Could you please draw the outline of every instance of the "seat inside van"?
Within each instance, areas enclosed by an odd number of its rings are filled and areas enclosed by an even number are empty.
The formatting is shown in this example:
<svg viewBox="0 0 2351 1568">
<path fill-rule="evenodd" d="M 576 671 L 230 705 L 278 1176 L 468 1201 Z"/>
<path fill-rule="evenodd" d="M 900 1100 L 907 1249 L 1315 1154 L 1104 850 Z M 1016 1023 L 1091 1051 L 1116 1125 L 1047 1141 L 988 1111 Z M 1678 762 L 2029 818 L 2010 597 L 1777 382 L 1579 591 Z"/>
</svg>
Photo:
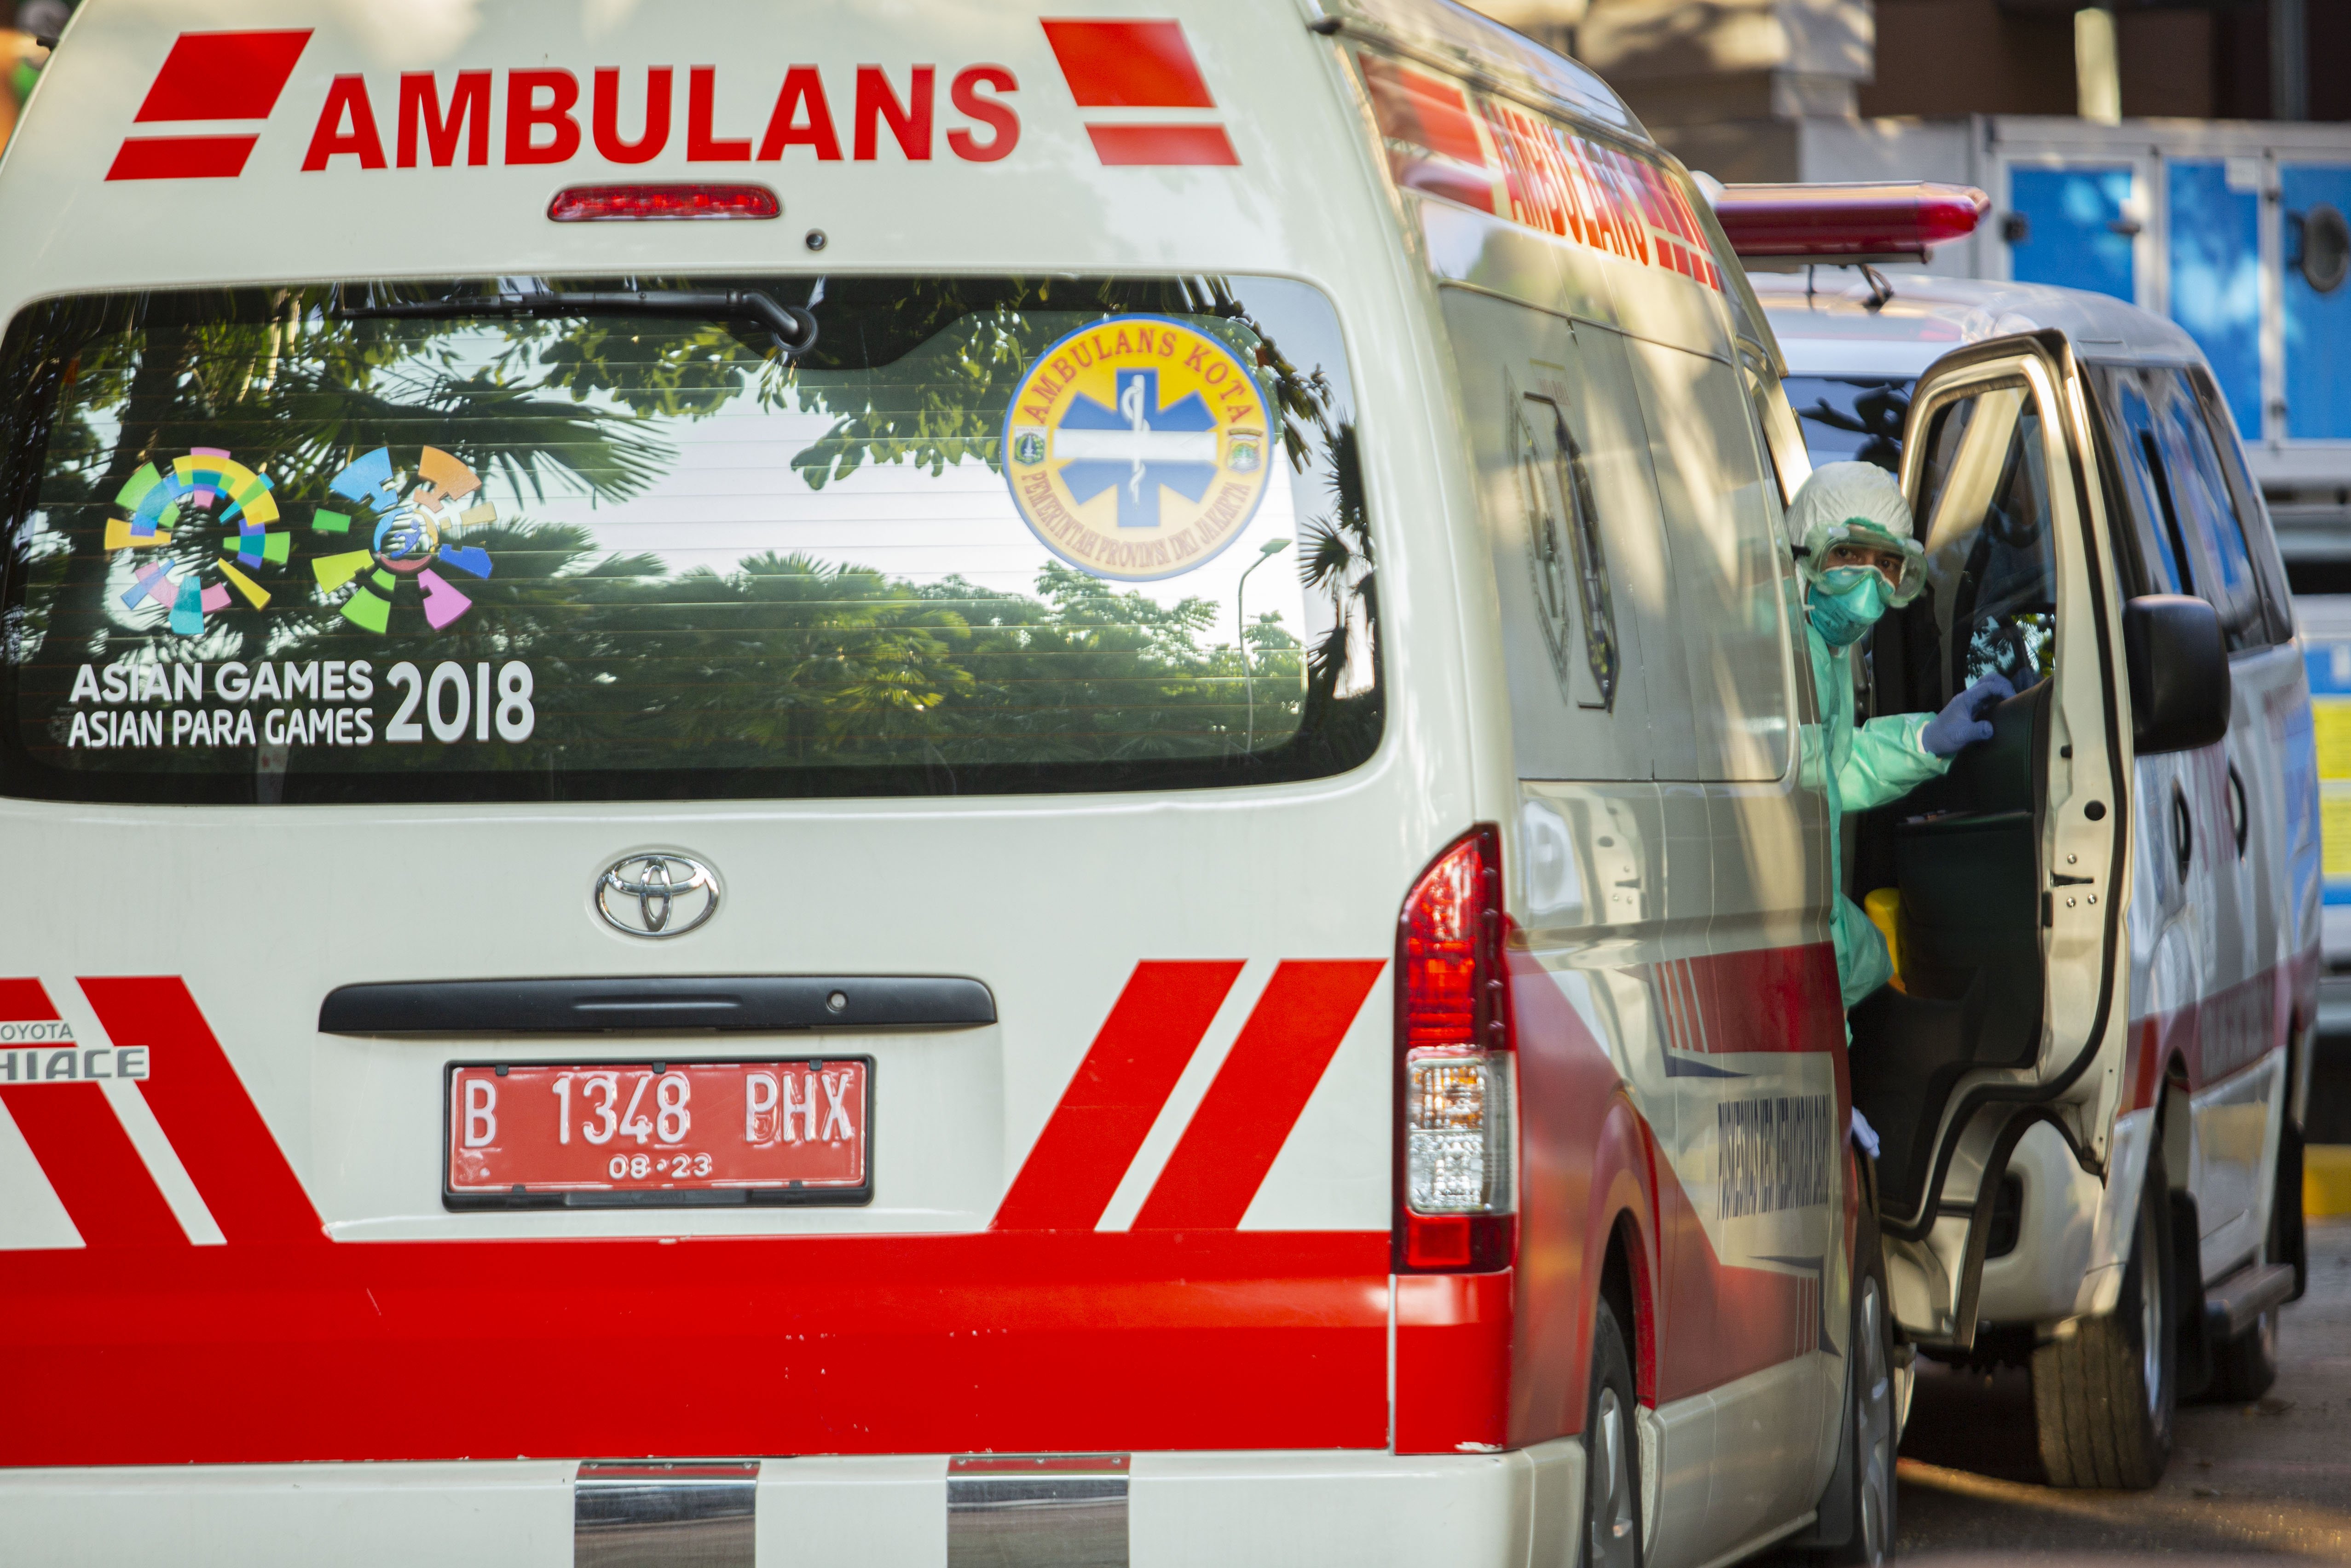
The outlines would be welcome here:
<svg viewBox="0 0 2351 1568">
<path fill-rule="evenodd" d="M 1889 887 L 1899 892 L 1897 984 L 1881 988 L 1851 1014 L 1854 1101 L 1880 1135 L 1881 1204 L 1891 1212 L 1913 1211 L 1927 1186 L 1938 1118 L 1957 1080 L 1974 1069 L 2030 1065 L 2042 1044 L 2045 986 L 2039 920 L 2039 860 L 2051 729 L 2056 579 L 2034 418 L 2028 405 L 2015 423 L 1999 475 L 1981 506 L 1970 504 L 1958 485 L 1926 528 L 1928 585 L 1917 601 L 1878 622 L 1858 680 L 1864 716 L 1933 711 L 1978 679 L 1997 671 L 2019 689 L 1993 713 L 1994 737 L 1961 752 L 1948 773 L 1887 806 L 1847 817 L 1853 897 Z M 1927 497 L 1943 496 L 1939 476 L 1958 459 L 1970 402 L 1939 412 L 1928 433 Z"/>
</svg>

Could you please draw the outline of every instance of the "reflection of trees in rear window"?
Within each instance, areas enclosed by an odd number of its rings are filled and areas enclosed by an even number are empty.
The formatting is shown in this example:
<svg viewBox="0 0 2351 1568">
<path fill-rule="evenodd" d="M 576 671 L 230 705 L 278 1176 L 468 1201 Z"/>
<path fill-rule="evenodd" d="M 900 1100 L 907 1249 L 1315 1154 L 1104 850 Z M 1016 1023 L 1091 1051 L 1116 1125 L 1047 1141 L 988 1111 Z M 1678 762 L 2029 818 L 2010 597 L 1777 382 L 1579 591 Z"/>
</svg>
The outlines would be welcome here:
<svg viewBox="0 0 2351 1568">
<path fill-rule="evenodd" d="M 1874 463 L 1890 472 L 1898 472 L 1904 427 L 1910 402 L 1912 378 L 1798 376 L 1787 378 L 1782 385 L 1801 424 L 1808 453 L 1814 465 L 1841 460 Z"/>
<path fill-rule="evenodd" d="M 0 702 L 13 709 L 0 784 L 14 793 L 230 800 L 946 792 L 1224 783 L 1324 774 L 1367 756 L 1379 729 L 1374 557 L 1354 452 L 1353 398 L 1329 306 L 1304 286 L 1245 279 L 829 279 L 818 348 L 790 367 L 751 329 L 655 316 L 341 319 L 325 288 L 59 301 L 19 316 L 0 361 L 15 397 L 0 456 L 0 526 L 8 528 Z M 1256 366 L 1287 459 L 1249 530 L 1206 567 L 1158 583 L 1107 581 L 1061 563 L 1017 519 L 997 452 L 1011 392 L 1039 350 L 1093 319 L 1142 312 L 1176 317 Z M 373 682 L 371 743 L 239 736 L 221 667 L 356 665 Z M 85 746 L 70 727 L 95 715 L 80 672 L 141 664 L 176 672 L 197 739 Z M 409 745 L 389 739 L 402 663 L 443 682 L 441 715 L 524 663 L 535 716 L 525 742 L 495 727 Z M 1249 582 L 1243 628 L 1232 584 L 1276 533 L 1296 544 Z M 266 476 L 240 534 L 230 488 Z M 210 674 L 202 702 L 187 688 L 196 664 Z M 778 281 L 778 298 L 805 298 L 803 279 Z"/>
</svg>

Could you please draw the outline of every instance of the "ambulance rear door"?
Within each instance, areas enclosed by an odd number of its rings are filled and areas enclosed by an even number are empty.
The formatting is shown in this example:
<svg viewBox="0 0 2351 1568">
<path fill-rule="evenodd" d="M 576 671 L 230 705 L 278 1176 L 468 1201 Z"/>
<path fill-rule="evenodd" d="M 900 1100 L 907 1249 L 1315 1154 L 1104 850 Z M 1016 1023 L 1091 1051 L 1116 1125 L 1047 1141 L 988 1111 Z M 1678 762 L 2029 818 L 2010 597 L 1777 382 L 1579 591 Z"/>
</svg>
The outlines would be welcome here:
<svg viewBox="0 0 2351 1568">
<path fill-rule="evenodd" d="M 1374 188 L 1299 150 L 1358 146 L 1319 37 L 1238 0 L 1186 0 L 1134 21 L 967 4 L 401 6 L 372 0 L 89 0 L 1 167 L 0 838 L 34 896 L 0 914 L 0 1336 L 45 1348 L 0 1381 L 0 1467 L 725 1455 L 1386 1448 L 1396 914 L 1417 873 L 1475 821 L 1456 655 L 1421 659 L 1427 706 L 1404 697 L 1400 616 L 1450 653 L 1439 531 L 1412 319 Z"/>
</svg>

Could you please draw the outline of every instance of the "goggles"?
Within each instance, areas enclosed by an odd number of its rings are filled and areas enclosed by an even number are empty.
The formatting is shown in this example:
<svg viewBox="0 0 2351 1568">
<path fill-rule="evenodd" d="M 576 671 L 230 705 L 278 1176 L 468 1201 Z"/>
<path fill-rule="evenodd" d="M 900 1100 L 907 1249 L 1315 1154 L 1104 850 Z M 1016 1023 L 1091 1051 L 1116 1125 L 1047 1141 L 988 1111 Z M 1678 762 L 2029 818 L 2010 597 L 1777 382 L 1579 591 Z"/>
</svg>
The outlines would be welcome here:
<svg viewBox="0 0 2351 1568">
<path fill-rule="evenodd" d="M 1856 521 L 1825 527 L 1811 563 L 1813 579 L 1832 592 L 1846 591 L 1873 570 L 1885 580 L 1888 605 L 1898 608 L 1914 601 L 1924 587 L 1924 549 L 1917 541 L 1893 535 L 1872 525 Z"/>
</svg>

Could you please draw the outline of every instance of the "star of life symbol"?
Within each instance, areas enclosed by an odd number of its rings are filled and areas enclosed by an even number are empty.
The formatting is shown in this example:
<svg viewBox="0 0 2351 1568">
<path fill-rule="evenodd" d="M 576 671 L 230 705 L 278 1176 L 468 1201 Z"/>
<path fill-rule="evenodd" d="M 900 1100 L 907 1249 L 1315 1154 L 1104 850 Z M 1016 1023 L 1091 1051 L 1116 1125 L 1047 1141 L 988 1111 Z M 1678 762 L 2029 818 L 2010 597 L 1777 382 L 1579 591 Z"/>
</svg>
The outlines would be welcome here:
<svg viewBox="0 0 2351 1568">
<path fill-rule="evenodd" d="M 1196 504 L 1217 474 L 1217 421 L 1199 393 L 1191 392 L 1168 409 L 1160 407 L 1157 370 L 1118 371 L 1116 412 L 1081 393 L 1061 423 L 1056 445 L 1063 480 L 1078 501 L 1089 501 L 1113 485 L 1118 486 L 1118 525 L 1121 528 L 1158 527 L 1160 520 L 1159 487 L 1165 486 Z"/>
<path fill-rule="evenodd" d="M 1055 555 L 1093 576 L 1121 580 L 1154 580 L 1197 570 L 1244 533 L 1267 492 L 1272 466 L 1265 460 L 1273 412 L 1255 368 L 1256 353 L 1225 340 L 1222 321 L 1207 331 L 1183 318 L 1137 315 L 1108 318 L 1081 328 L 1040 352 L 1015 391 L 1006 414 L 1003 474 L 1020 517 Z"/>
</svg>

